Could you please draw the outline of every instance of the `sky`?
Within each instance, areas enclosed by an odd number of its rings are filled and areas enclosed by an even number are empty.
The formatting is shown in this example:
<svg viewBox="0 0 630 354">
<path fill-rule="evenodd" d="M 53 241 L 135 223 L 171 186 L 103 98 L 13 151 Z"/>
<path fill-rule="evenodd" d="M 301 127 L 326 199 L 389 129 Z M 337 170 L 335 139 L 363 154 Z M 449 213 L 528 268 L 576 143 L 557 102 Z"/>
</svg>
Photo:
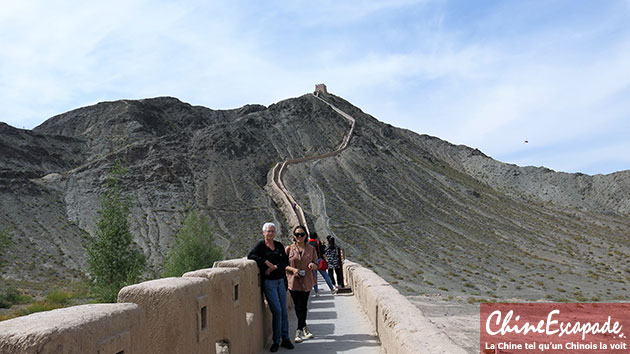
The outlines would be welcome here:
<svg viewBox="0 0 630 354">
<path fill-rule="evenodd" d="M 0 12 L 0 120 L 18 128 L 31 129 L 57 114 L 103 101 L 172 96 L 190 104 L 226 110 L 254 103 L 266 105 L 312 92 L 316 83 L 326 83 L 328 91 L 345 99 L 383 122 L 478 149 L 499 161 L 525 166 L 544 166 L 557 171 L 605 174 L 630 169 L 630 0 L 515 0 L 487 1 L 483 0 L 293 1 L 162 1 L 158 0 L 54 1 L 5 1 Z"/>
</svg>

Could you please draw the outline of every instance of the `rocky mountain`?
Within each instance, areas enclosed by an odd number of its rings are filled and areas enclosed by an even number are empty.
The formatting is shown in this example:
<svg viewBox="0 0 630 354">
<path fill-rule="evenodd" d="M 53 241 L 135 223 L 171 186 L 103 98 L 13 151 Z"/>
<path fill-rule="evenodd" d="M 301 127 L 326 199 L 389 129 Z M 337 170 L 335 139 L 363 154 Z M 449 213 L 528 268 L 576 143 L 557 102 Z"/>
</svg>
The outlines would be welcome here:
<svg viewBox="0 0 630 354">
<path fill-rule="evenodd" d="M 495 161 L 480 151 L 384 124 L 338 96 L 323 94 L 322 98 L 354 117 L 357 124 L 347 149 L 337 156 L 288 166 L 283 182 L 306 212 L 310 224 L 321 235 L 333 234 L 350 258 L 371 267 L 407 294 L 430 294 L 456 299 L 546 299 L 611 300 L 625 298 L 630 282 L 630 265 L 627 260 L 630 249 L 630 171 L 592 176 L 554 172 L 544 168 L 520 167 Z M 0 124 L 0 192 L 2 196 L 0 227 L 12 230 L 14 241 L 3 283 L 37 284 L 60 283 L 85 276 L 85 239 L 94 229 L 107 172 L 117 161 L 129 170 L 121 182 L 126 194 L 132 198 L 131 231 L 152 266 L 146 276 L 158 276 L 161 264 L 187 211 L 197 209 L 209 216 L 218 241 L 229 257 L 242 257 L 260 236 L 259 227 L 270 219 L 280 224 L 280 239 L 286 244 L 289 225 L 266 189 L 270 169 L 279 161 L 334 151 L 350 127 L 347 120 L 310 94 L 265 106 L 251 104 L 235 110 L 216 110 L 194 106 L 166 97 L 133 101 L 105 102 L 54 116 L 30 132 Z"/>
</svg>

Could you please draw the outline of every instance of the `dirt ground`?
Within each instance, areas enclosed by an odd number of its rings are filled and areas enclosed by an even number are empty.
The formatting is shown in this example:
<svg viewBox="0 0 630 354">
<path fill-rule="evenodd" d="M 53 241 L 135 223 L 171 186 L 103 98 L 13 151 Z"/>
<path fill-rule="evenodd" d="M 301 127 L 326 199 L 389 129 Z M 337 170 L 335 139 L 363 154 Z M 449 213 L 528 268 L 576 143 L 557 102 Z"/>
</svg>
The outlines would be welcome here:
<svg viewBox="0 0 630 354">
<path fill-rule="evenodd" d="M 409 296 L 410 301 L 420 309 L 427 318 L 443 331 L 452 339 L 454 343 L 462 347 L 469 353 L 479 353 L 479 304 L 470 304 L 464 301 L 459 302 L 456 300 L 446 301 L 446 299 L 438 295 L 433 296 L 422 295 L 418 296 Z"/>
</svg>

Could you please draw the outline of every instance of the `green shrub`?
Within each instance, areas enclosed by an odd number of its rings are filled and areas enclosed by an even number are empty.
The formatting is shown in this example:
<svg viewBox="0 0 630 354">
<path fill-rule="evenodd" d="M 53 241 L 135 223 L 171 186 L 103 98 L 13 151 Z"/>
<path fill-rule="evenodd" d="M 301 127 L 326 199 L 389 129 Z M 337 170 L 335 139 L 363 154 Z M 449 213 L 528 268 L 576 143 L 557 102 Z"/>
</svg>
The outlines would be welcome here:
<svg viewBox="0 0 630 354">
<path fill-rule="evenodd" d="M 467 300 L 467 303 L 472 304 L 474 304 L 480 302 L 480 300 L 473 297 L 469 297 Z"/>
<path fill-rule="evenodd" d="M 47 302 L 43 301 L 45 302 L 37 302 L 31 305 L 30 305 L 26 308 L 19 311 L 18 312 L 18 316 L 23 316 L 38 312 L 48 311 L 62 307 L 62 306 L 58 304 L 54 304 Z"/>
<path fill-rule="evenodd" d="M 11 287 L 6 290 L 4 294 L 0 294 L 0 308 L 9 308 L 13 305 L 18 304 L 28 303 L 28 302 L 32 301 L 32 298 L 26 295 L 20 294 L 15 288 Z"/>
<path fill-rule="evenodd" d="M 60 290 L 54 290 L 49 292 L 46 296 L 46 300 L 52 304 L 65 305 L 69 302 L 69 300 L 73 298 L 75 296 L 71 293 L 66 291 Z"/>
<path fill-rule="evenodd" d="M 190 271 L 212 267 L 215 261 L 223 259 L 222 251 L 215 245 L 212 231 L 207 217 L 199 215 L 196 210 L 189 212 L 184 221 L 182 227 L 175 236 L 175 243 L 165 259 L 163 275 L 167 277 L 172 276 L 180 276 L 185 273 Z"/>
</svg>

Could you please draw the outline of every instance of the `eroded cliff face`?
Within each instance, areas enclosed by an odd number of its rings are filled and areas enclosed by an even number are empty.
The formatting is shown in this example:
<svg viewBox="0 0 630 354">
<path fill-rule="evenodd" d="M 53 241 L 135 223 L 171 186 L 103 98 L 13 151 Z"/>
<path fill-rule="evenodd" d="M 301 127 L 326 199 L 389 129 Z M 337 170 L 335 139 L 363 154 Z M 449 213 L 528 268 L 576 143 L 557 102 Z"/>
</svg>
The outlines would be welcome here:
<svg viewBox="0 0 630 354">
<path fill-rule="evenodd" d="M 383 124 L 337 96 L 324 95 L 325 99 L 356 118 L 356 130 L 347 149 L 341 155 L 289 167 L 284 180 L 320 235 L 334 235 L 351 258 L 371 267 L 406 292 L 494 298 L 522 297 L 615 298 L 630 286 L 627 258 L 628 251 L 630 187 L 629 171 L 603 176 L 556 173 L 542 168 L 518 167 L 497 162 L 478 151 Z M 230 257 L 243 257 L 258 237 L 261 224 L 272 219 L 278 223 L 285 243 L 289 226 L 265 190 L 268 171 L 280 160 L 332 152 L 340 143 L 350 123 L 310 94 L 270 105 L 248 105 L 238 109 L 217 111 L 167 98 L 106 102 L 55 116 L 30 132 L 0 125 L 0 192 L 2 196 L 0 227 L 13 229 L 15 242 L 4 278 L 17 280 L 62 281 L 83 275 L 86 269 L 84 248 L 87 234 L 94 230 L 107 172 L 117 161 L 128 170 L 121 184 L 134 203 L 130 220 L 135 239 L 150 260 L 149 276 L 157 274 L 187 211 L 195 207 L 209 216 L 218 242 Z"/>
<path fill-rule="evenodd" d="M 209 215 L 217 235 L 217 241 L 230 257 L 241 257 L 259 235 L 258 230 L 263 222 L 277 218 L 273 203 L 264 190 L 267 172 L 275 162 L 292 156 L 327 151 L 336 145 L 344 133 L 344 121 L 336 118 L 331 110 L 308 95 L 268 106 L 250 105 L 234 110 L 216 111 L 183 103 L 173 98 L 160 98 L 135 101 L 107 102 L 79 109 L 51 118 L 32 131 L 22 131 L 6 126 L 0 137 L 0 143 L 17 146 L 16 152 L 3 153 L 0 184 L 4 194 L 0 227 L 12 229 L 19 254 L 8 266 L 5 278 L 25 280 L 45 280 L 50 274 L 58 278 L 75 277 L 85 270 L 85 243 L 87 233 L 93 233 L 100 208 L 99 195 L 104 191 L 106 174 L 117 161 L 128 170 L 121 181 L 125 192 L 133 202 L 131 226 L 137 242 L 148 257 L 153 273 L 159 273 L 164 255 L 171 246 L 173 234 L 178 230 L 187 211 L 194 207 Z"/>
<path fill-rule="evenodd" d="M 347 252 L 354 259 L 373 268 L 408 294 L 426 293 L 463 299 L 552 299 L 593 300 L 623 298 L 630 282 L 630 267 L 628 261 L 630 220 L 626 211 L 630 191 L 627 171 L 605 176 L 556 173 L 544 168 L 518 167 L 497 162 L 471 148 L 453 145 L 435 138 L 388 126 L 363 113 L 340 98 L 330 97 L 331 101 L 357 119 L 356 133 L 347 150 L 337 157 L 289 168 L 285 183 L 289 189 L 297 191 L 298 202 L 308 211 L 320 234 L 332 234 L 343 240 Z M 506 171 L 519 174 L 520 178 L 515 180 Z"/>
</svg>

